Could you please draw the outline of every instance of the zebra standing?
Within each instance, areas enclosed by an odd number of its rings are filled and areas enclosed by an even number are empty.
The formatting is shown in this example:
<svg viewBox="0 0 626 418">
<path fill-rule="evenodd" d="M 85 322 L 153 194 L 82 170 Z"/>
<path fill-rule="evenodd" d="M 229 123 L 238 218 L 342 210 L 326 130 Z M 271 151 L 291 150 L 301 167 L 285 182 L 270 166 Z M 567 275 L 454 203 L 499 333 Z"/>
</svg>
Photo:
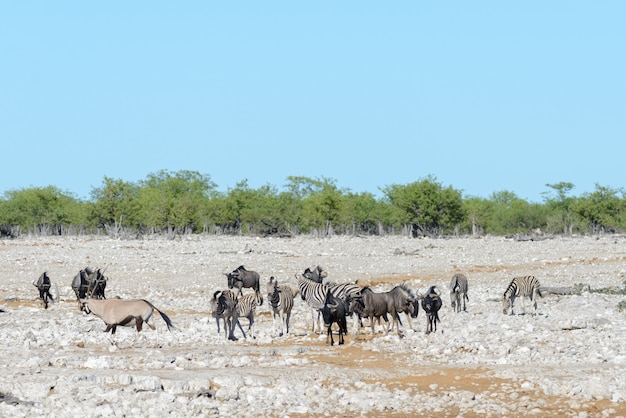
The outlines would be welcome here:
<svg viewBox="0 0 626 418">
<path fill-rule="evenodd" d="M 466 276 L 462 274 L 458 273 L 453 275 L 450 284 L 450 292 L 451 306 L 457 313 L 461 311 L 461 302 L 463 306 L 462 310 L 466 312 L 466 300 L 469 301 L 468 294 L 468 282 Z"/>
<path fill-rule="evenodd" d="M 526 312 L 525 307 L 525 297 L 529 297 L 533 305 L 533 316 L 536 315 L 537 307 L 536 295 L 543 297 L 540 291 L 540 284 L 538 279 L 533 276 L 522 276 L 513 278 L 503 295 L 503 314 L 507 314 L 510 308 L 511 314 L 512 316 L 514 314 L 513 307 L 516 296 L 521 298 L 522 309 Z"/>
<path fill-rule="evenodd" d="M 324 283 L 318 283 L 303 276 L 296 275 L 298 289 L 301 295 L 302 299 L 306 301 L 306 302 L 312 310 L 312 332 L 315 333 L 315 322 L 316 324 L 315 316 L 317 312 L 318 331 L 322 332 L 320 321 L 320 312 L 325 303 L 327 291 L 331 288 L 329 285 Z"/>
<path fill-rule="evenodd" d="M 289 321 L 294 302 L 294 295 L 292 289 L 288 286 L 279 286 L 277 280 L 272 276 L 271 276 L 267 286 L 268 302 L 272 309 L 273 313 L 273 322 L 274 330 L 276 327 L 276 315 L 280 316 L 281 324 L 279 336 L 283 336 L 283 327 L 286 333 L 289 333 Z"/>
<path fill-rule="evenodd" d="M 225 334 L 228 340 L 236 341 L 237 339 L 234 335 L 235 326 L 238 322 L 238 300 L 234 292 L 230 290 L 222 290 L 224 291 L 214 293 L 214 299 L 216 299 L 216 305 L 215 309 L 212 313 L 212 316 L 215 317 L 218 322 L 218 333 L 219 331 L 219 318 L 223 318 L 224 322 Z"/>
<path fill-rule="evenodd" d="M 256 338 L 253 327 L 254 323 L 254 316 L 256 307 L 262 305 L 263 299 L 260 294 L 248 294 L 239 298 L 237 304 L 237 309 L 238 313 L 237 324 L 242 333 L 245 338 L 247 338 L 246 334 L 243 329 L 239 321 L 239 318 L 243 317 L 248 319 L 249 322 L 248 331 L 252 338 Z"/>
</svg>

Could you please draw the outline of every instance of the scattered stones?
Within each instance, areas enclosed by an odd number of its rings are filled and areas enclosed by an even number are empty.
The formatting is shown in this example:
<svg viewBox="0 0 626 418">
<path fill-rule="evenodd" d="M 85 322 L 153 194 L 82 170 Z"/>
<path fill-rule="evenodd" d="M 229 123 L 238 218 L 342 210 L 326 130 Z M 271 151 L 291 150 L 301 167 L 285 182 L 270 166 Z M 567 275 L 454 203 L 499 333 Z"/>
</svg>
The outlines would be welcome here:
<svg viewBox="0 0 626 418">
<path fill-rule="evenodd" d="M 457 415 L 626 416 L 626 384 L 623 372 L 626 362 L 626 317 L 616 309 L 624 295 L 562 291 L 587 282 L 594 288 L 622 287 L 624 251 L 612 238 L 556 238 L 538 241 L 497 238 L 436 240 L 399 237 L 267 238 L 216 236 L 191 236 L 174 240 L 154 238 L 132 241 L 87 237 L 61 238 L 57 237 L 3 240 L 3 259 L 10 261 L 0 264 L 1 339 L 6 342 L 0 356 L 0 416 L 163 416 L 412 415 L 438 415 L 451 410 Z M 357 336 L 351 326 L 344 347 L 326 347 L 324 336 L 310 335 L 311 311 L 299 298 L 291 315 L 292 334 L 278 339 L 271 334 L 272 320 L 266 303 L 256 311 L 257 339 L 227 341 L 208 312 L 208 301 L 213 292 L 227 287 L 223 272 L 243 264 L 260 272 L 264 284 L 271 274 L 295 287 L 294 275 L 313 265 L 323 265 L 333 282 L 358 281 L 382 292 L 403 281 L 420 292 L 435 283 L 445 295 L 451 274 L 461 271 L 470 279 L 468 311 L 453 313 L 446 295 L 440 315 L 442 331 L 426 336 L 423 311 L 417 319 L 415 332 L 405 325 L 404 338 L 379 332 L 373 338 L 369 325 Z M 155 319 L 161 345 L 156 348 L 154 332 L 146 327 L 138 337 L 133 329 L 119 327 L 111 345 L 101 321 L 79 311 L 70 285 L 73 275 L 86 264 L 107 267 L 109 296 L 142 297 L 152 301 L 171 317 L 177 329 L 168 333 L 159 317 Z M 501 295 L 512 276 L 531 273 L 554 292 L 539 300 L 538 316 L 524 315 L 516 300 L 516 315 L 502 315 Z M 57 281 L 62 300 L 45 311 L 38 306 L 32 280 L 45 270 Z"/>
</svg>

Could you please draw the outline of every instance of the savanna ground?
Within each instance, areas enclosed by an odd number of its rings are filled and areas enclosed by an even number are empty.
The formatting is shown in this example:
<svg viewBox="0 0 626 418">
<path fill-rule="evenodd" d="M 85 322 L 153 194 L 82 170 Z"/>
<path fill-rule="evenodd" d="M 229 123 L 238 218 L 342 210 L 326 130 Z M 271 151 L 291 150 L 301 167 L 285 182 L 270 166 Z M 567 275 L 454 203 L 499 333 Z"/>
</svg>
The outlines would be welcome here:
<svg viewBox="0 0 626 418">
<path fill-rule="evenodd" d="M 190 415 L 343 416 L 626 416 L 626 329 L 623 315 L 616 307 L 626 296 L 585 292 L 579 296 L 547 296 L 539 300 L 539 315 L 503 315 L 500 298 L 513 276 L 534 274 L 544 286 L 574 287 L 583 284 L 598 288 L 621 288 L 626 276 L 626 239 L 621 237 L 572 237 L 520 242 L 502 238 L 411 239 L 402 237 L 268 238 L 190 236 L 176 239 L 112 240 L 92 237 L 30 238 L 0 241 L 0 290 L 3 352 L 0 356 L 0 392 L 5 395 L 0 405 L 0 414 L 8 416 L 46 415 L 129 416 Z M 296 300 L 289 335 L 278 338 L 266 303 L 257 310 L 256 337 L 228 342 L 209 316 L 209 300 L 214 291 L 226 288 L 225 272 L 242 265 L 261 273 L 263 293 L 270 275 L 296 288 L 294 275 L 319 263 L 335 282 L 354 281 L 382 292 L 403 281 L 421 293 L 433 283 L 441 289 L 444 301 L 438 333 L 426 335 L 423 311 L 413 323 L 415 332 L 404 321 L 404 336 L 385 335 L 379 327 L 374 337 L 368 324 L 357 336 L 350 323 L 345 346 L 327 346 L 325 336 L 311 333 L 311 312 L 302 300 Z M 118 329 L 115 346 L 109 343 L 101 320 L 79 312 L 70 284 L 73 276 L 86 265 L 106 268 L 108 296 L 148 299 L 171 317 L 178 329 L 168 334 L 160 317 L 155 318 L 160 342 L 157 349 L 154 332 L 148 330 L 134 343 L 132 330 Z M 449 279 L 456 271 L 467 275 L 470 285 L 468 312 L 453 314 L 447 295 Z M 57 286 L 62 300 L 43 311 L 32 283 L 45 269 Z"/>
</svg>

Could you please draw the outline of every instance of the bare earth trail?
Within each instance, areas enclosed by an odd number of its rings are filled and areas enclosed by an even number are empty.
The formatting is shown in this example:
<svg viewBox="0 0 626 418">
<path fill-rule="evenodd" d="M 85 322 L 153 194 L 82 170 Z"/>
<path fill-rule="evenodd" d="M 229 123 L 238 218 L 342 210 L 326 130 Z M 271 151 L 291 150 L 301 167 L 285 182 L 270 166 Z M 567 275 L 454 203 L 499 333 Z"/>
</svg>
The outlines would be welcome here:
<svg viewBox="0 0 626 418">
<path fill-rule="evenodd" d="M 626 416 L 626 316 L 616 308 L 626 296 L 587 292 L 570 296 L 547 296 L 539 300 L 539 315 L 502 315 L 501 295 L 513 276 L 533 274 L 547 287 L 570 287 L 580 284 L 621 289 L 626 278 L 626 238 L 612 236 L 561 238 L 520 242 L 499 238 L 413 239 L 398 237 L 271 238 L 192 236 L 172 239 L 115 240 L 95 237 L 29 238 L 0 241 L 0 338 L 4 344 L 0 359 L 0 416 L 225 416 L 468 416 Z M 442 290 L 444 303 L 439 331 L 426 336 L 424 312 L 414 321 L 415 331 L 404 320 L 404 336 L 383 334 L 381 327 L 373 337 L 369 323 L 357 336 L 350 321 L 345 346 L 325 346 L 325 335 L 311 334 L 311 311 L 300 298 L 295 302 L 290 335 L 278 338 L 266 303 L 257 310 L 256 339 L 226 340 L 209 314 L 209 299 L 214 291 L 227 288 L 224 273 L 242 265 L 260 272 L 263 292 L 270 275 L 295 288 L 295 274 L 319 263 L 334 282 L 354 281 L 384 292 L 401 281 L 421 292 L 434 283 Z M 80 312 L 69 284 L 78 270 L 87 266 L 106 268 L 108 297 L 145 298 L 170 316 L 178 329 L 167 333 L 163 320 L 155 313 L 160 345 L 156 346 L 156 333 L 147 328 L 133 345 L 134 329 L 119 328 L 112 346 L 99 319 Z M 470 283 L 468 311 L 455 315 L 450 307 L 447 285 L 454 272 L 466 273 Z M 31 283 L 45 270 L 58 285 L 61 301 L 44 310 Z"/>
</svg>

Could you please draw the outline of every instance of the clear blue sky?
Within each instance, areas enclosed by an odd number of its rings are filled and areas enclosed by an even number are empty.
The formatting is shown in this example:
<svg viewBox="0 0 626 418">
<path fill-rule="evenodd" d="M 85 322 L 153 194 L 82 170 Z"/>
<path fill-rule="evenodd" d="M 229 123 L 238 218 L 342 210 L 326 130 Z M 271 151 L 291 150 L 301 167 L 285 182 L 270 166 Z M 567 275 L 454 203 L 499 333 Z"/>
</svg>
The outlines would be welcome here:
<svg viewBox="0 0 626 418">
<path fill-rule="evenodd" d="M 0 130 L 1 141 L 0 194 L 10 190 L 52 185 L 85 199 L 107 177 L 135 182 L 161 170 L 192 170 L 209 176 L 223 192 L 245 179 L 253 189 L 270 183 L 281 191 L 288 176 L 335 179 L 339 187 L 381 196 L 379 189 L 392 184 L 408 184 L 430 175 L 470 196 L 489 197 L 493 192 L 508 190 L 529 201 L 541 202 L 546 183 L 572 182 L 574 196 L 595 190 L 595 184 L 616 188 L 625 187 L 626 96 L 626 1 L 425 2 L 415 1 L 264 2 L 152 1 L 4 1 L 0 6 Z"/>
</svg>

